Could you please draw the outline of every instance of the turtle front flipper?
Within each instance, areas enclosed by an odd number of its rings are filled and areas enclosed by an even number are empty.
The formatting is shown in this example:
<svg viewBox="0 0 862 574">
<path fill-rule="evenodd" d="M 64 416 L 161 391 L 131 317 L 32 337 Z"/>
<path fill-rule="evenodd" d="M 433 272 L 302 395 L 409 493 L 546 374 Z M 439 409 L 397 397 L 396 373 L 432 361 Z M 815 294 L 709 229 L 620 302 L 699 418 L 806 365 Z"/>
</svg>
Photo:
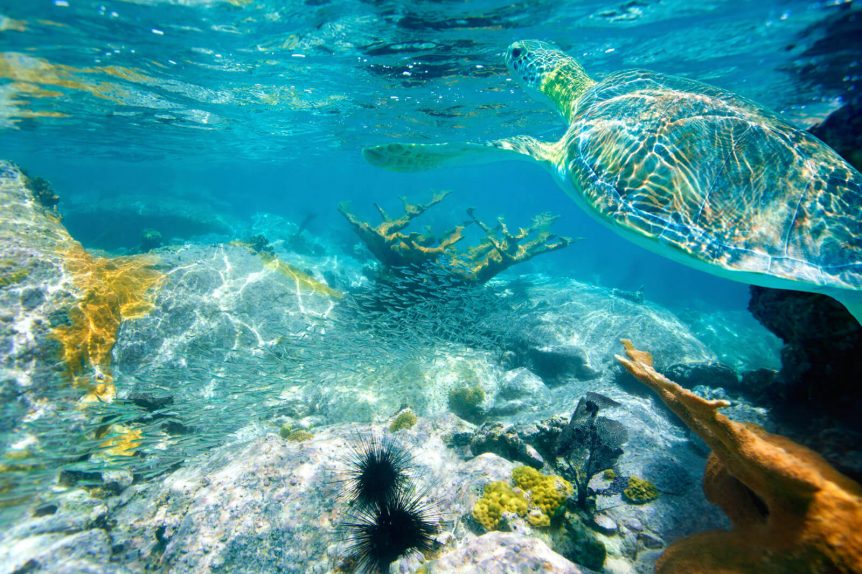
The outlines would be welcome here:
<svg viewBox="0 0 862 574">
<path fill-rule="evenodd" d="M 517 159 L 530 159 L 542 162 L 552 162 L 555 156 L 554 145 L 545 143 L 528 136 L 518 136 L 481 143 L 400 144 L 395 143 L 363 148 L 363 156 L 370 164 L 390 170 L 403 172 L 422 171 L 440 167 L 480 164 Z"/>
</svg>

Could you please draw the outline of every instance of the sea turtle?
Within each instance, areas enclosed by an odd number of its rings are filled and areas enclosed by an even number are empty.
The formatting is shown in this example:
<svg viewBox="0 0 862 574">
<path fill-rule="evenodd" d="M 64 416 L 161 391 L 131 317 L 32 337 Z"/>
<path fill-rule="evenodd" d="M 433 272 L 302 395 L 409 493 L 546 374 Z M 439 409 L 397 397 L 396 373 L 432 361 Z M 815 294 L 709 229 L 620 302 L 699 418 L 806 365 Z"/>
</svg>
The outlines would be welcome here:
<svg viewBox="0 0 862 574">
<path fill-rule="evenodd" d="M 773 112 L 728 91 L 685 78 L 640 70 L 616 72 L 596 83 L 575 59 L 541 41 L 518 41 L 509 46 L 505 60 L 512 76 L 550 102 L 570 126 L 559 142 L 542 142 L 526 135 L 482 143 L 392 144 L 364 148 L 363 155 L 372 164 L 398 171 L 418 171 L 438 166 L 495 161 L 520 157 L 538 161 L 552 171 L 570 197 L 590 215 L 637 244 L 680 263 L 733 280 L 762 286 L 825 293 L 841 301 L 862 323 L 862 175 L 817 138 L 786 123 Z"/>
</svg>

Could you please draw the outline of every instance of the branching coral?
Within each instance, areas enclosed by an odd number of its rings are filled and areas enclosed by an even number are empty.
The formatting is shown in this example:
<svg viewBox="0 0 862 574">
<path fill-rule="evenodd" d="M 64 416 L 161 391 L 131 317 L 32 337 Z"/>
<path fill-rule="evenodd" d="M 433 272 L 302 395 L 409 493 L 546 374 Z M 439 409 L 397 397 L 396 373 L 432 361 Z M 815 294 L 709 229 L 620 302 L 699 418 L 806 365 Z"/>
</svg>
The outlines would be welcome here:
<svg viewBox="0 0 862 574">
<path fill-rule="evenodd" d="M 387 267 L 401 267 L 432 262 L 446 252 L 452 246 L 463 239 L 463 226 L 458 226 L 447 232 L 439 239 L 429 234 L 407 233 L 402 232 L 412 221 L 446 198 L 449 192 L 435 194 L 427 204 L 411 204 L 403 197 L 404 212 L 400 217 L 392 218 L 378 205 L 375 206 L 382 219 L 381 223 L 373 227 L 368 223 L 360 220 L 347 209 L 346 204 L 339 205 L 339 209 L 360 239 L 377 259 Z"/>
<path fill-rule="evenodd" d="M 483 283 L 515 264 L 526 261 L 538 255 L 568 246 L 572 242 L 569 238 L 554 236 L 548 228 L 557 218 L 546 213 L 535 217 L 531 225 L 512 234 L 501 217 L 494 229 L 477 218 L 473 209 L 468 210 L 469 218 L 487 235 L 483 241 L 465 251 L 460 251 L 455 247 L 463 238 L 464 226 L 458 226 L 448 231 L 439 239 L 429 234 L 407 233 L 403 231 L 412 221 L 443 200 L 448 194 L 442 193 L 434 196 L 427 204 L 411 204 L 403 197 L 404 214 L 396 218 L 390 218 L 380 206 L 376 207 L 383 221 L 375 227 L 360 220 L 342 204 L 339 208 L 361 240 L 384 266 L 393 268 L 428 264 L 442 258 L 453 275 L 469 283 Z"/>
<path fill-rule="evenodd" d="M 669 546 L 657 563 L 657 573 L 845 573 L 862 572 L 862 486 L 838 472 L 816 453 L 782 436 L 768 433 L 756 425 L 735 423 L 717 411 L 729 403 L 725 401 L 703 399 L 666 378 L 654 369 L 651 354 L 636 349 L 630 341 L 623 340 L 627 357 L 616 357 L 634 377 L 656 392 L 669 408 L 712 449 L 704 479 L 704 490 L 709 500 L 721 507 L 734 524 L 731 532 L 706 532 L 683 539 Z"/>
<path fill-rule="evenodd" d="M 478 245 L 471 248 L 456 261 L 461 266 L 460 273 L 470 281 L 483 283 L 511 266 L 528 260 L 541 254 L 558 250 L 570 245 L 572 241 L 570 238 L 556 236 L 550 232 L 549 227 L 559 217 L 545 213 L 534 217 L 532 224 L 526 228 L 519 228 L 517 233 L 511 233 L 503 219 L 499 217 L 496 228 L 492 228 L 477 218 L 473 209 L 468 209 L 468 215 L 486 235 L 486 239 Z"/>
<path fill-rule="evenodd" d="M 86 389 L 85 402 L 100 400 L 109 401 L 113 399 L 115 390 L 110 369 L 111 354 L 121 322 L 146 316 L 153 308 L 153 294 L 165 277 L 153 267 L 156 261 L 153 257 L 140 256 L 111 258 L 93 257 L 76 243 L 64 256 L 66 267 L 72 276 L 74 284 L 82 293 L 78 302 L 69 312 L 69 323 L 55 328 L 52 334 L 62 345 L 62 357 L 67 367 L 67 373 L 75 384 Z"/>
</svg>

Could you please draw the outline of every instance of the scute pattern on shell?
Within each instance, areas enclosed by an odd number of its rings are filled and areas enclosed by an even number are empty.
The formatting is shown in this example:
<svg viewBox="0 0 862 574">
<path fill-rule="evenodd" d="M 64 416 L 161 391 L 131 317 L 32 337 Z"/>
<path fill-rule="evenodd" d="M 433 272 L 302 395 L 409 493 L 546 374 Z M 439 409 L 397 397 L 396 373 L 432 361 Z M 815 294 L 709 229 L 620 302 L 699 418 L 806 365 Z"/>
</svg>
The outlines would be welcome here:
<svg viewBox="0 0 862 574">
<path fill-rule="evenodd" d="M 762 273 L 820 287 L 862 290 L 862 175 L 816 138 L 782 121 L 778 116 L 754 103 L 726 91 L 691 80 L 644 71 L 628 71 L 610 75 L 582 95 L 565 141 L 564 164 L 576 192 L 580 189 L 587 204 L 609 220 L 707 263 L 732 271 Z"/>
</svg>

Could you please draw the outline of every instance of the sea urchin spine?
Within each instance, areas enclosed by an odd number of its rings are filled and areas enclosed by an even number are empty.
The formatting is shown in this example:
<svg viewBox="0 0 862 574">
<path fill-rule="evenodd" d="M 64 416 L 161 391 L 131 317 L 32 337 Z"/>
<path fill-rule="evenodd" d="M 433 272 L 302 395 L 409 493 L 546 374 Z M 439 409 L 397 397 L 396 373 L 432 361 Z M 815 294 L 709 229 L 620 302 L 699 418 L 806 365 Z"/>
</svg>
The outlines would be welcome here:
<svg viewBox="0 0 862 574">
<path fill-rule="evenodd" d="M 392 496 L 364 507 L 358 507 L 344 525 L 348 530 L 358 572 L 387 572 L 391 562 L 413 551 L 425 552 L 432 548 L 437 530 L 436 521 L 430 506 L 422 495 L 416 493 L 411 489 L 398 491 Z"/>
<path fill-rule="evenodd" d="M 350 505 L 363 508 L 375 505 L 380 506 L 397 496 L 408 487 L 410 478 L 408 472 L 411 460 L 410 454 L 394 442 L 386 439 L 379 441 L 373 436 L 367 440 L 362 439 L 354 449 L 348 461 L 348 473 L 347 480 Z"/>
</svg>

